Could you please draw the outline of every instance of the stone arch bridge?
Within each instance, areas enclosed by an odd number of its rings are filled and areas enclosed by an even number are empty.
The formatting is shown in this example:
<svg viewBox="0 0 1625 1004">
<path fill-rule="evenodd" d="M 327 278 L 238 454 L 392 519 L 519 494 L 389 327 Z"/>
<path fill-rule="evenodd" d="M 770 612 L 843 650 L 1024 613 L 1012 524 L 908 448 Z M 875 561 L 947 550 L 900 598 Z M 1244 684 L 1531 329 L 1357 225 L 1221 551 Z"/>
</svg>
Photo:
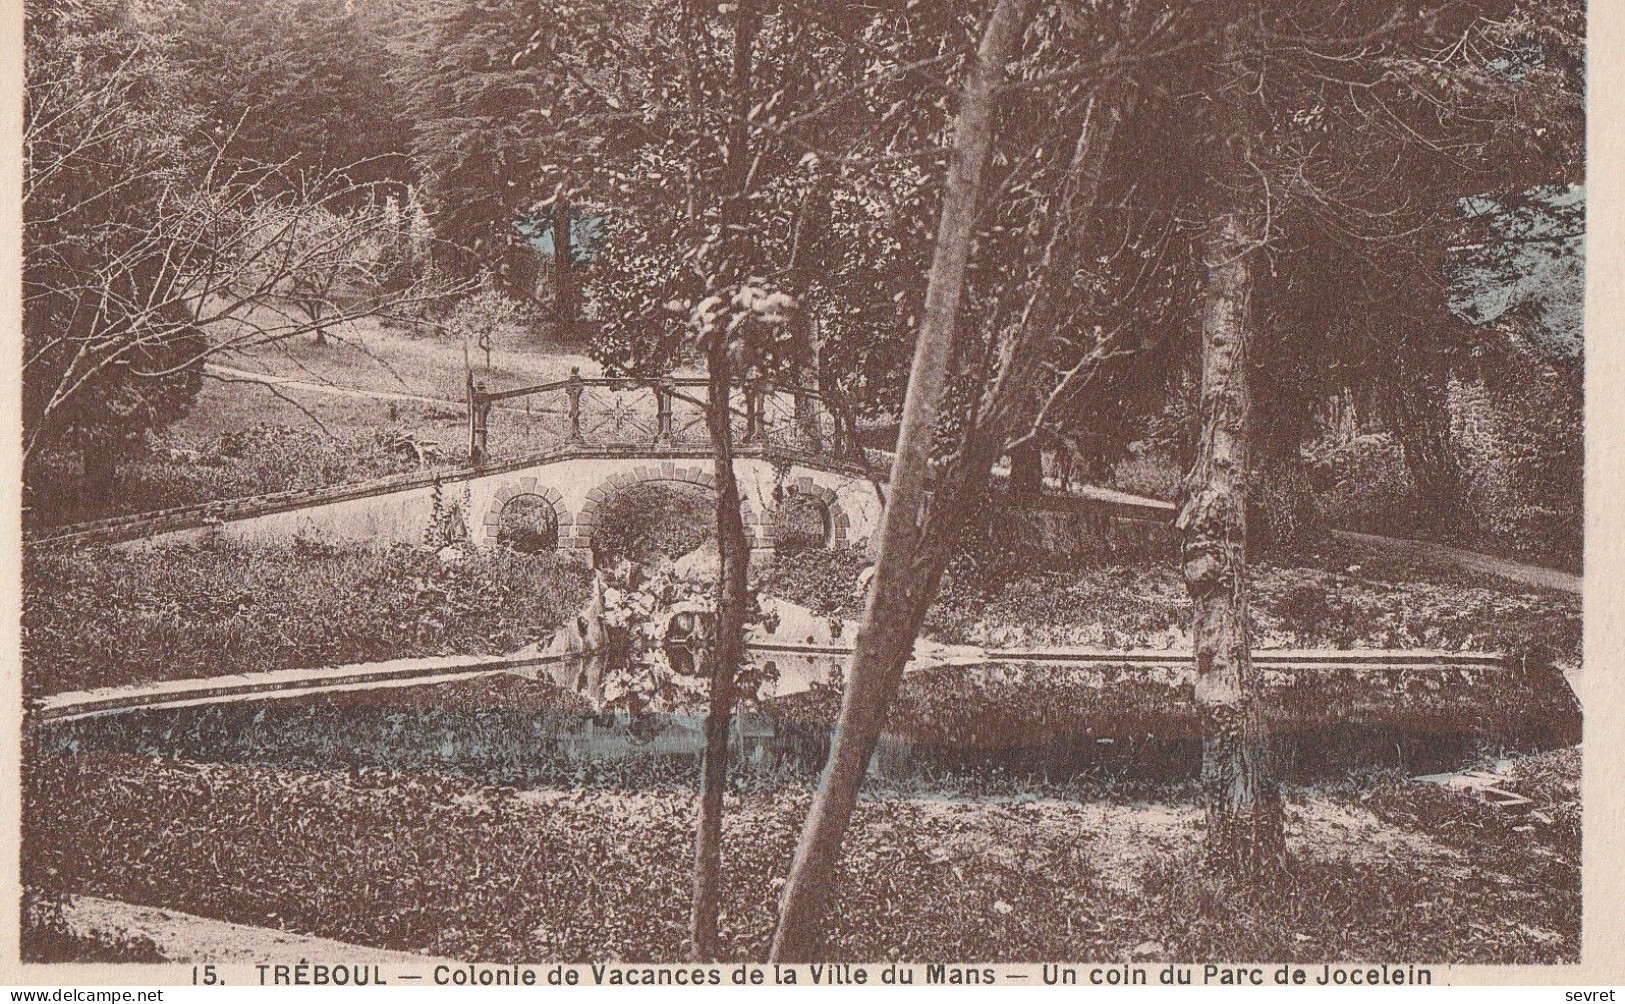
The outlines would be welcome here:
<svg viewBox="0 0 1625 1004">
<path fill-rule="evenodd" d="M 422 544 L 466 539 L 481 544 L 497 543 L 516 514 L 531 524 L 544 545 L 591 563 L 597 522 L 612 497 L 643 484 L 681 484 L 714 491 L 713 455 L 701 408 L 704 380 L 678 379 L 650 382 L 573 376 L 542 386 L 495 392 L 469 382 L 467 464 L 325 488 L 279 493 L 68 526 L 29 543 L 154 541 L 214 533 L 245 540 L 294 538 Z M 884 497 L 880 473 L 886 459 L 858 447 L 853 427 L 811 394 L 739 394 L 733 404 L 736 450 L 734 470 L 740 486 L 742 515 L 754 554 L 765 558 L 774 546 L 774 528 L 783 505 L 808 505 L 822 520 L 824 546 L 865 545 L 878 530 Z M 1028 497 L 1025 505 L 1103 522 L 1114 517 L 1164 522 L 1170 514 L 1167 504 L 1099 491 Z"/>
</svg>

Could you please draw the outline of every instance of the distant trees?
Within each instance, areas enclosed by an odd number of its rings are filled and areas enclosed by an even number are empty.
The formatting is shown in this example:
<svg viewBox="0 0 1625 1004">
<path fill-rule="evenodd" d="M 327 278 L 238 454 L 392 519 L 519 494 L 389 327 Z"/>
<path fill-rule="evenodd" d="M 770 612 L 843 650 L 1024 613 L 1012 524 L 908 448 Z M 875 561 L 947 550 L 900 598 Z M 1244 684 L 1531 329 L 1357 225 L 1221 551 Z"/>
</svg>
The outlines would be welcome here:
<svg viewBox="0 0 1625 1004">
<path fill-rule="evenodd" d="M 258 223 L 267 233 L 267 254 L 260 256 L 272 293 L 289 303 L 312 332 L 314 344 L 325 345 L 331 314 L 339 310 L 340 295 L 355 295 L 357 285 L 376 283 L 374 273 L 379 262 L 378 221 L 367 211 L 345 212 L 308 204 L 299 199 L 257 211 Z"/>
<path fill-rule="evenodd" d="M 30 464 L 45 450 L 79 450 L 88 482 L 98 491 L 111 491 L 119 451 L 145 432 L 183 416 L 201 386 L 202 363 L 209 355 L 235 346 L 274 342 L 372 312 L 415 295 L 408 290 L 340 304 L 337 285 L 355 276 L 345 263 L 375 247 L 380 216 L 371 207 L 372 190 L 343 172 L 240 163 L 208 139 L 204 112 L 189 101 L 190 84 L 171 58 L 174 38 L 159 6 L 102 0 L 75 0 L 31 11 L 27 25 L 28 81 L 24 128 L 24 458 Z"/>
<path fill-rule="evenodd" d="M 518 228 L 521 223 L 539 228 L 551 223 L 548 213 L 537 208 L 562 193 L 561 151 L 549 139 L 562 128 L 572 128 L 570 109 L 559 102 L 555 68 L 546 61 L 521 56 L 538 32 L 552 33 L 560 27 L 550 6 L 501 0 L 458 0 L 424 8 L 421 20 L 406 27 L 402 57 L 389 74 L 402 93 L 412 160 L 436 234 L 456 256 L 450 264 L 468 278 L 488 270 L 513 294 L 534 295 L 519 257 L 531 255 Z"/>
<path fill-rule="evenodd" d="M 394 58 L 388 46 L 394 25 L 370 13 L 373 5 L 304 0 L 284 4 L 245 0 L 197 0 L 175 5 L 170 21 L 170 62 L 185 79 L 187 97 L 200 114 L 199 130 L 221 149 L 223 162 L 233 166 L 280 166 L 279 175 L 290 183 L 343 171 L 361 199 L 370 196 L 369 184 L 390 182 L 403 187 L 412 178 L 406 157 L 410 133 L 400 92 L 392 77 Z"/>
</svg>

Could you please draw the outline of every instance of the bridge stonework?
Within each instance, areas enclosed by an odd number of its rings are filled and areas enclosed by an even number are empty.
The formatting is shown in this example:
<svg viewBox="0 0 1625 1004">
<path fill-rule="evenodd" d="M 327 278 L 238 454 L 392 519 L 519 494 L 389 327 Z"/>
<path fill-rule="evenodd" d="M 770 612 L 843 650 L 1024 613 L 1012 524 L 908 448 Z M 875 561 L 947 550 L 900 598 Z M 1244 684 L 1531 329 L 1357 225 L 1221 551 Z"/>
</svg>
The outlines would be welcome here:
<svg viewBox="0 0 1625 1004">
<path fill-rule="evenodd" d="M 487 546 L 494 546 L 499 543 L 503 511 L 514 498 L 535 497 L 540 498 L 550 506 L 561 545 L 567 530 L 569 515 L 562 507 L 562 493 L 549 486 L 542 484 L 535 475 L 501 481 L 492 498 L 492 504 L 486 508 L 484 519 L 480 522 L 481 531 L 477 541 Z"/>
<path fill-rule="evenodd" d="M 853 542 L 852 532 L 852 520 L 841 503 L 839 493 L 818 483 L 810 476 L 800 476 L 784 488 L 786 501 L 801 498 L 813 499 L 824 510 L 826 519 L 826 547 L 843 546 Z"/>
<path fill-rule="evenodd" d="M 471 375 L 468 382 L 469 462 L 461 467 L 398 474 L 354 484 L 306 488 L 59 527 L 27 542 L 28 547 L 102 543 L 125 547 L 202 535 L 271 540 L 297 538 L 417 545 L 467 538 L 478 545 L 502 542 L 505 507 L 524 496 L 527 520 L 550 506 L 555 537 L 527 537 L 527 549 L 550 539 L 559 552 L 589 561 L 602 506 L 617 493 L 642 483 L 669 481 L 714 490 L 713 457 L 701 403 L 705 379 L 679 378 L 642 382 L 620 378 L 584 378 L 574 372 L 568 379 L 540 386 L 488 392 Z M 881 489 L 868 473 L 875 461 L 858 444 L 850 421 L 835 414 L 814 392 L 743 390 L 729 402 L 736 447 L 734 470 L 741 492 L 741 513 L 755 556 L 771 555 L 780 506 L 808 499 L 823 510 L 825 546 L 861 546 L 871 543 L 880 526 Z M 1071 489 L 1060 496 L 1034 495 L 1011 499 L 1015 506 L 1040 519 L 1081 517 L 1099 531 L 1115 519 L 1162 525 L 1173 516 L 1172 505 L 1101 489 Z M 510 402 L 530 398 L 522 414 Z"/>
<path fill-rule="evenodd" d="M 696 451 L 666 456 L 577 449 L 499 465 L 479 465 L 409 478 L 399 477 L 312 493 L 285 500 L 242 500 L 229 510 L 207 509 L 155 519 L 144 533 L 128 532 L 111 541 L 127 547 L 210 534 L 245 540 L 305 539 L 419 545 L 436 517 L 436 506 L 466 505 L 462 518 L 475 545 L 492 546 L 498 544 L 504 508 L 517 498 L 539 498 L 552 508 L 559 553 L 591 563 L 593 535 L 603 506 L 618 493 L 648 483 L 681 483 L 714 492 L 713 459 Z M 772 554 L 778 505 L 796 496 L 814 498 L 829 512 L 830 544 L 863 544 L 879 529 L 880 497 L 874 485 L 850 469 L 834 469 L 768 451 L 736 456 L 734 468 L 741 495 L 741 512 L 755 561 L 766 561 Z"/>
<path fill-rule="evenodd" d="M 607 476 L 588 492 L 575 516 L 572 534 L 567 538 L 561 530 L 559 547 L 561 551 L 583 557 L 590 561 L 593 533 L 597 528 L 599 508 L 621 492 L 639 485 L 665 483 L 689 484 L 714 493 L 716 486 L 715 472 L 697 464 L 683 464 L 673 461 L 652 461 Z M 742 497 L 740 509 L 748 542 L 753 551 L 766 552 L 773 548 L 773 521 L 754 507 L 749 497 Z"/>
</svg>

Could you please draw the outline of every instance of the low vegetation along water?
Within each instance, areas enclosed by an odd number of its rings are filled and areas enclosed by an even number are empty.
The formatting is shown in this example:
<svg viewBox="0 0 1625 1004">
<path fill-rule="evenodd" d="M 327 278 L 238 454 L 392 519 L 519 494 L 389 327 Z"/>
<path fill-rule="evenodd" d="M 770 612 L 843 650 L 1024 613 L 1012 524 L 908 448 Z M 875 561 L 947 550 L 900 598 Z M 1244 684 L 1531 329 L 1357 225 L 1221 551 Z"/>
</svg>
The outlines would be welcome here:
<svg viewBox="0 0 1625 1004">
<path fill-rule="evenodd" d="M 460 776 L 484 784 L 526 788 L 691 786 L 704 737 L 696 715 L 603 713 L 548 683 L 505 674 L 446 684 L 177 708 L 134 710 L 45 725 L 35 730 L 39 754 L 125 753 L 187 760 L 313 770 L 370 768 Z M 911 678 L 871 768 L 877 782 L 910 790 L 953 789 L 996 778 L 1052 785 L 1134 788 L 1179 785 L 1197 774 L 1201 743 L 1186 684 L 1142 669 L 1076 671 L 1051 667 L 945 667 Z M 1365 771 L 1433 773 L 1456 769 L 1489 755 L 1548 750 L 1577 740 L 1578 712 L 1557 694 L 1509 705 L 1495 697 L 1507 681 L 1456 674 L 1402 681 L 1279 680 L 1271 689 L 1276 753 L 1284 779 L 1297 784 L 1337 783 Z M 818 687 L 744 711 L 734 721 L 735 774 L 746 781 L 811 782 L 824 764 L 838 693 L 831 687 Z M 1002 701 L 1001 693 L 1027 680 L 1023 701 Z M 1327 716 L 1327 701 L 1343 706 L 1350 714 Z"/>
<path fill-rule="evenodd" d="M 1122 956 L 1148 952 L 1192 959 L 1551 962 L 1577 959 L 1579 923 L 1578 753 L 1572 749 L 1517 759 L 1509 783 L 1531 801 L 1513 813 L 1443 785 L 1405 783 L 1403 777 L 1573 742 L 1579 716 L 1565 690 L 1512 674 L 1274 678 L 1268 693 L 1287 775 L 1290 870 L 1279 883 L 1255 890 L 1209 888 L 1200 865 L 1200 810 L 1192 777 L 1198 747 L 1188 684 L 1144 671 L 997 664 L 935 669 L 907 676 L 851 833 L 830 959 L 923 958 L 935 951 L 984 960 Z M 22 877 L 39 917 L 24 932 L 28 959 L 84 958 L 85 946 L 63 941 L 48 906 L 84 894 L 399 950 L 470 959 L 678 959 L 683 957 L 698 730 L 691 717 L 610 717 L 546 683 L 503 674 L 442 685 L 112 714 L 31 726 L 25 751 Z M 725 956 L 764 956 L 781 879 L 824 752 L 839 693 L 829 685 L 770 702 L 741 716 L 726 821 Z"/>
</svg>

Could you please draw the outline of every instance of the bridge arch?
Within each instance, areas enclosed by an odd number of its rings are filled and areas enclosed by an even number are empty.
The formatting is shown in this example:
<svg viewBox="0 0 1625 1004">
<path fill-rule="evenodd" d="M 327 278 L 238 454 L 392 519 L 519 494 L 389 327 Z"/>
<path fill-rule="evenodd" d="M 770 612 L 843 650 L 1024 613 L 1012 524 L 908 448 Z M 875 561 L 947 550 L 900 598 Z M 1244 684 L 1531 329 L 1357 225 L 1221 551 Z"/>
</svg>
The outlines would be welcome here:
<svg viewBox="0 0 1625 1004">
<path fill-rule="evenodd" d="M 481 523 L 480 544 L 495 546 L 500 542 L 504 526 L 504 516 L 511 503 L 539 499 L 551 513 L 551 521 L 555 531 L 554 549 L 564 545 L 571 519 L 560 492 L 539 482 L 533 475 L 502 482 L 492 495 Z"/>
<path fill-rule="evenodd" d="M 561 527 L 560 548 L 584 557 L 591 562 L 592 540 L 603 505 L 619 493 L 638 485 L 662 483 L 686 484 L 704 489 L 713 494 L 716 490 L 716 478 L 712 471 L 699 464 L 685 464 L 668 461 L 661 463 L 641 464 L 634 468 L 609 475 L 588 491 L 573 524 L 571 533 L 567 538 Z M 771 520 L 758 512 L 742 490 L 741 513 L 748 545 L 753 552 L 769 551 L 772 547 L 773 526 Z"/>
<path fill-rule="evenodd" d="M 824 538 L 822 546 L 827 548 L 847 544 L 852 520 L 845 510 L 836 491 L 815 481 L 812 477 L 804 475 L 797 477 L 783 487 L 783 496 L 779 504 L 782 508 L 798 500 L 810 501 L 822 511 L 824 522 Z"/>
</svg>

